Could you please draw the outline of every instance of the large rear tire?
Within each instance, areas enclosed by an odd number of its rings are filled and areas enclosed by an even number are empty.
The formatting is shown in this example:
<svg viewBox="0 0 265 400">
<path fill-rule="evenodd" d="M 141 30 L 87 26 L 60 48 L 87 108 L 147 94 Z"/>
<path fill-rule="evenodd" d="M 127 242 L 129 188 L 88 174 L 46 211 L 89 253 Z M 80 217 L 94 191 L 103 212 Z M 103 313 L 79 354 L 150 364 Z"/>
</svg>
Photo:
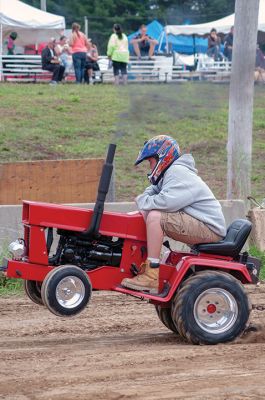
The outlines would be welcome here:
<svg viewBox="0 0 265 400">
<path fill-rule="evenodd" d="M 244 330 L 248 321 L 251 308 L 250 303 L 242 285 L 237 279 L 226 273 L 214 271 L 202 271 L 186 280 L 176 295 L 172 305 L 172 319 L 181 335 L 189 342 L 195 344 L 214 344 L 232 341 L 241 334 Z"/>
<path fill-rule="evenodd" d="M 89 279 L 86 273 L 78 267 L 73 265 L 66 265 L 55 268 L 48 273 L 43 282 L 41 290 L 41 294 L 43 302 L 51 312 L 58 316 L 67 317 L 73 316 L 81 312 L 87 305 L 91 297 L 92 287 Z"/>
<path fill-rule="evenodd" d="M 177 334 L 179 334 L 177 329 L 172 319 L 171 314 L 171 308 L 164 308 L 159 305 L 156 305 L 155 308 L 158 316 L 160 320 L 168 329 Z"/>
<path fill-rule="evenodd" d="M 39 305 L 44 305 L 43 301 L 41 297 L 41 292 L 42 282 L 30 280 L 24 280 L 24 290 L 27 296 L 28 296 L 30 300 Z"/>
</svg>

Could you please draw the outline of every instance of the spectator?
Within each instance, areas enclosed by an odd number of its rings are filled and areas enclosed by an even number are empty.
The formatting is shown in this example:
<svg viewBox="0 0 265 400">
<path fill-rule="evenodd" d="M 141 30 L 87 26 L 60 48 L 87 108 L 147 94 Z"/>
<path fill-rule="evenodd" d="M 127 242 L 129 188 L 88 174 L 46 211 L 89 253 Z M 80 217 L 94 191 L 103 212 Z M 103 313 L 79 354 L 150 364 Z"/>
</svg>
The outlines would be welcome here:
<svg viewBox="0 0 265 400">
<path fill-rule="evenodd" d="M 265 70 L 265 58 L 263 53 L 260 48 L 258 44 L 257 43 L 256 54 L 256 61 L 255 66 L 256 68 L 260 68 L 264 70 Z"/>
<path fill-rule="evenodd" d="M 258 44 L 257 43 L 256 54 L 255 70 L 254 77 L 255 81 L 260 81 L 265 82 L 265 57 Z"/>
<path fill-rule="evenodd" d="M 59 40 L 59 43 L 56 44 L 55 49 L 56 54 L 59 58 L 60 59 L 62 64 L 65 68 L 65 74 L 68 74 L 70 69 L 71 69 L 72 63 L 72 59 L 70 47 L 67 41 L 67 40 L 66 36 L 61 36 Z"/>
<path fill-rule="evenodd" d="M 42 68 L 43 70 L 47 70 L 53 72 L 52 80 L 51 80 L 50 84 L 55 85 L 63 79 L 65 68 L 64 66 L 60 64 L 60 59 L 56 56 L 55 49 L 56 42 L 54 38 L 51 38 L 47 44 L 47 45 L 42 51 L 41 57 L 42 59 Z"/>
<path fill-rule="evenodd" d="M 154 56 L 154 51 L 155 47 L 158 43 L 159 42 L 148 35 L 147 34 L 147 28 L 145 25 L 141 25 L 139 34 L 138 34 L 130 41 L 133 46 L 134 51 L 139 60 L 143 56 L 148 56 L 149 59 L 152 59 L 153 54 Z"/>
<path fill-rule="evenodd" d="M 215 61 L 222 61 L 223 58 L 220 50 L 221 42 L 221 40 L 219 36 L 218 38 L 217 32 L 215 28 L 213 28 L 212 30 L 211 28 L 210 34 L 208 38 L 208 46 L 207 55 L 210 57 L 214 58 Z"/>
<path fill-rule="evenodd" d="M 87 58 L 85 66 L 85 75 L 84 77 L 86 82 L 92 85 L 94 84 L 93 77 L 93 73 L 100 70 L 97 62 L 98 60 L 98 52 L 97 47 L 89 38 L 90 47 L 88 50 L 87 54 Z"/>
<path fill-rule="evenodd" d="M 15 53 L 15 41 L 17 38 L 17 32 L 11 32 L 11 33 L 8 38 L 7 43 L 7 55 L 14 55 Z"/>
<path fill-rule="evenodd" d="M 74 67 L 76 79 L 76 83 L 81 84 L 84 79 L 86 56 L 87 51 L 90 45 L 89 44 L 88 39 L 85 34 L 80 31 L 80 25 L 77 23 L 73 23 L 72 26 L 72 32 L 71 36 L 69 40 L 69 44 L 71 47 Z"/>
<path fill-rule="evenodd" d="M 121 73 L 122 79 L 122 83 L 125 84 L 127 83 L 127 65 L 129 60 L 128 39 L 126 35 L 122 32 L 122 28 L 119 24 L 115 24 L 113 28 L 114 33 L 111 36 L 108 43 L 107 51 L 107 55 L 112 62 L 114 77 L 115 81 L 114 82 L 117 86 L 120 82 L 119 74 Z"/>
<path fill-rule="evenodd" d="M 234 27 L 232 26 L 229 33 L 228 34 L 225 38 L 224 41 L 224 54 L 228 61 L 232 61 L 232 55 L 233 45 Z"/>
</svg>

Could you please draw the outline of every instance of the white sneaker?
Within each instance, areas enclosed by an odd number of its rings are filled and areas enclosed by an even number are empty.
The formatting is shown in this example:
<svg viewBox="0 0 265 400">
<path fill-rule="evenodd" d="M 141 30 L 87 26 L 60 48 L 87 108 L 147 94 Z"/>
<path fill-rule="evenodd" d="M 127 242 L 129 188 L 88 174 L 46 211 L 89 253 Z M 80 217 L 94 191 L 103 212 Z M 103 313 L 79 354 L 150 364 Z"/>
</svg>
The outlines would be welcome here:
<svg viewBox="0 0 265 400">
<path fill-rule="evenodd" d="M 90 80 L 89 83 L 89 85 L 94 85 L 94 81 L 92 80 Z"/>
<path fill-rule="evenodd" d="M 48 84 L 51 85 L 57 85 L 57 81 L 53 81 L 53 80 Z"/>
</svg>

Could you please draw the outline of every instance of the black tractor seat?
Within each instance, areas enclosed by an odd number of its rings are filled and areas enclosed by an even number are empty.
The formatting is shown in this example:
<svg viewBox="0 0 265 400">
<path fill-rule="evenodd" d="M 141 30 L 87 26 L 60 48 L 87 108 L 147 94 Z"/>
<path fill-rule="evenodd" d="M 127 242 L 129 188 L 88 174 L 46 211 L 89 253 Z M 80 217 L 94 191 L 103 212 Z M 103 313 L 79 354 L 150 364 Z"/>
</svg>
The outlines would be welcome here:
<svg viewBox="0 0 265 400">
<path fill-rule="evenodd" d="M 224 239 L 220 241 L 215 243 L 211 243 L 197 244 L 192 247 L 197 252 L 213 254 L 224 256 L 232 257 L 233 259 L 237 258 L 249 235 L 252 228 L 252 225 L 250 221 L 242 219 L 234 220 L 227 230 L 227 233 Z"/>
</svg>

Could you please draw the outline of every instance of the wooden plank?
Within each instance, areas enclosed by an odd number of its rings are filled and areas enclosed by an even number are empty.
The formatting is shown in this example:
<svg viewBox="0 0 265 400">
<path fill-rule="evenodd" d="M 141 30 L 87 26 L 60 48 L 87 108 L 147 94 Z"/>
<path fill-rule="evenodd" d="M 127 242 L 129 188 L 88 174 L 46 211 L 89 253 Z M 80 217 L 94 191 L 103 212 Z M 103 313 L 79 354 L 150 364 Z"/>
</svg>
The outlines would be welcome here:
<svg viewBox="0 0 265 400">
<path fill-rule="evenodd" d="M 101 174 L 104 159 L 77 159 L 75 160 L 50 160 L 12 163 L 0 163 L 0 204 L 21 204 L 22 200 L 42 201 L 46 202 L 67 203 L 74 203 L 93 202 L 96 200 L 98 184 Z"/>
</svg>

